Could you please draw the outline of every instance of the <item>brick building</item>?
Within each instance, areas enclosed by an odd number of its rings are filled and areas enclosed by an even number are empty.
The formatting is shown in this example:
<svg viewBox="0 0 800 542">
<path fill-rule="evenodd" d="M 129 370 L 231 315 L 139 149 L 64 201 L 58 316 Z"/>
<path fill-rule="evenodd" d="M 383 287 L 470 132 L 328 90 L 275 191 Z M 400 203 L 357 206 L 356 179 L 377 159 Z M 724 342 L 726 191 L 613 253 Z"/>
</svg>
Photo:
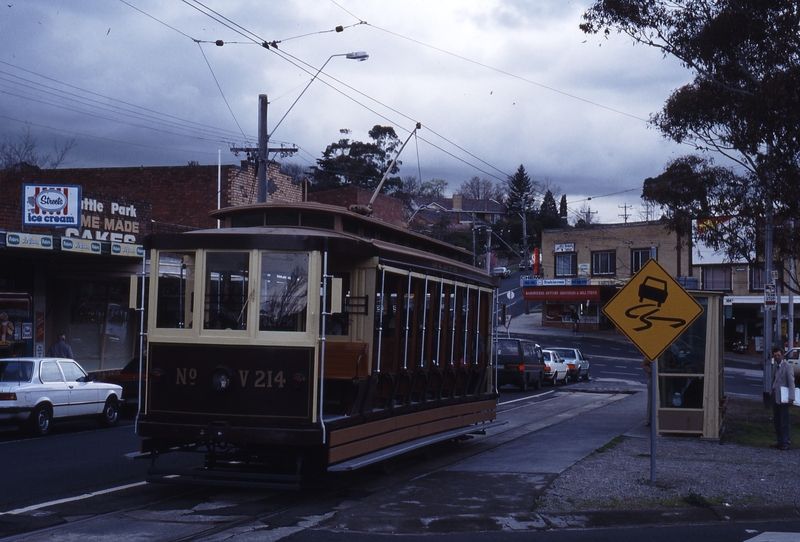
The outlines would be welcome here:
<svg viewBox="0 0 800 542">
<path fill-rule="evenodd" d="M 217 227 L 207 214 L 218 207 L 256 202 L 256 173 L 246 164 L 239 166 L 194 166 L 38 170 L 34 168 L 0 171 L 0 290 L 0 356 L 44 355 L 59 333 L 65 333 L 77 359 L 89 370 L 119 368 L 132 358 L 138 347 L 137 275 L 142 273 L 145 235 Z M 281 173 L 277 163 L 269 164 L 269 197 L 290 201 L 303 201 L 303 188 Z"/>
<path fill-rule="evenodd" d="M 526 280 L 525 296 L 527 300 L 543 301 L 543 325 L 571 326 L 576 313 L 581 325 L 593 329 L 611 329 L 602 312 L 602 307 L 614 294 L 649 259 L 651 249 L 655 248 L 657 261 L 687 289 L 722 293 L 724 306 L 725 349 L 755 354 L 763 351 L 764 287 L 771 280 L 765 276 L 763 262 L 732 261 L 723 253 L 711 249 L 700 242 L 680 247 L 675 232 L 669 232 L 664 222 L 634 222 L 623 224 L 600 224 L 585 228 L 567 228 L 543 231 L 542 240 L 542 262 L 543 278 Z M 773 336 L 780 336 L 785 343 L 789 342 L 788 292 L 784 290 L 776 307 L 776 322 Z M 785 266 L 777 261 L 774 267 L 779 270 Z M 798 333 L 794 330 L 794 341 L 798 343 Z"/>
<path fill-rule="evenodd" d="M 602 312 L 602 307 L 631 276 L 636 273 L 649 258 L 653 247 L 659 263 L 674 277 L 684 277 L 681 281 L 689 287 L 696 287 L 696 282 L 685 277 L 691 270 L 691 251 L 685 248 L 679 249 L 676 233 L 669 232 L 664 222 L 634 222 L 636 223 L 594 225 L 587 228 L 566 228 L 543 231 L 541 253 L 541 279 L 526 279 L 524 294 L 526 300 L 543 302 L 543 325 L 571 327 L 577 315 L 583 329 L 614 329 Z"/>
</svg>

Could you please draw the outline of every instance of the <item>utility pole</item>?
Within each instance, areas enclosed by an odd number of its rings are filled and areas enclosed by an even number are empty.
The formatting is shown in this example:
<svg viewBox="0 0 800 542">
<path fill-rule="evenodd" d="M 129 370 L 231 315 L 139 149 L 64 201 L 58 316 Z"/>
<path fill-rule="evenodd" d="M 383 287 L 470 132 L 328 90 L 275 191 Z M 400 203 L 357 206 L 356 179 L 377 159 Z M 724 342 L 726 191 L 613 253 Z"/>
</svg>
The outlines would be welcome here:
<svg viewBox="0 0 800 542">
<path fill-rule="evenodd" d="M 258 114 L 259 119 L 258 126 L 258 147 L 231 147 L 230 151 L 235 153 L 242 152 L 247 152 L 249 158 L 255 158 L 257 173 L 257 202 L 262 203 L 268 201 L 268 162 L 267 160 L 269 152 L 279 152 L 282 154 L 287 154 L 297 152 L 299 148 L 291 147 L 269 148 L 269 143 L 270 135 L 267 130 L 267 122 L 268 98 L 266 94 L 260 94 Z"/>
<path fill-rule="evenodd" d="M 771 350 L 773 346 L 773 332 L 772 327 L 773 323 L 771 306 L 764 303 L 764 339 L 763 343 L 764 355 L 763 396 L 765 406 L 769 406 L 772 377 Z M 765 230 L 765 267 L 763 280 L 765 285 L 772 280 L 773 254 L 773 226 L 772 201 L 768 196 L 766 204 Z"/>
<path fill-rule="evenodd" d="M 257 179 L 257 203 L 266 202 L 268 197 L 267 183 L 268 175 L 268 167 L 267 160 L 269 135 L 267 129 L 267 120 L 268 100 L 266 94 L 260 94 L 258 114 L 259 115 L 258 128 Z"/>
<path fill-rule="evenodd" d="M 622 208 L 623 210 L 623 214 L 617 215 L 624 218 L 624 223 L 627 223 L 628 217 L 630 216 L 627 211 L 628 206 L 629 205 L 625 204 L 622 206 L 618 206 L 618 208 Z"/>
</svg>

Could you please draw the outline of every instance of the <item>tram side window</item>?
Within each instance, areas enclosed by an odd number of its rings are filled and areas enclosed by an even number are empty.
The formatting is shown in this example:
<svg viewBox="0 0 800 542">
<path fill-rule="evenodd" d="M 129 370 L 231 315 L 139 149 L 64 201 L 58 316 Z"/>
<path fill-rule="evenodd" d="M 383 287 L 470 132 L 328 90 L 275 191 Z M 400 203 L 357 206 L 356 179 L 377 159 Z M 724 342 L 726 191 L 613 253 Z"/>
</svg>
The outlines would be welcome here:
<svg viewBox="0 0 800 542">
<path fill-rule="evenodd" d="M 204 324 L 205 329 L 222 329 L 245 330 L 247 326 L 247 304 L 249 292 L 249 254 L 245 252 L 209 252 L 206 256 Z"/>
<path fill-rule="evenodd" d="M 194 252 L 184 253 L 174 253 L 160 252 L 158 256 L 159 273 L 158 282 L 157 317 L 156 325 L 160 328 L 192 328 L 193 317 L 195 271 L 195 256 Z"/>
<path fill-rule="evenodd" d="M 302 332 L 306 331 L 308 292 L 308 274 L 309 258 L 307 253 L 263 253 L 260 280 L 259 311 L 259 331 L 289 331 Z"/>
</svg>

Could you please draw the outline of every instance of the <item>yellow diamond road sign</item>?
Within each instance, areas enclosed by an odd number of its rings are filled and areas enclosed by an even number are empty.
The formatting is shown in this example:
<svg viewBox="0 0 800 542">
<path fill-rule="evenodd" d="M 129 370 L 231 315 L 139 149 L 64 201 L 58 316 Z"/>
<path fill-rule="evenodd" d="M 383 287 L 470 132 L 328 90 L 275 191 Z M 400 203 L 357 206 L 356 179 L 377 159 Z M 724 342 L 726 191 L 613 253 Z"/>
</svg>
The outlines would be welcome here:
<svg viewBox="0 0 800 542">
<path fill-rule="evenodd" d="M 634 344 L 648 359 L 654 360 L 682 334 L 688 326 L 702 314 L 703 309 L 691 295 L 654 259 L 650 259 L 604 307 L 603 312 Z"/>
</svg>

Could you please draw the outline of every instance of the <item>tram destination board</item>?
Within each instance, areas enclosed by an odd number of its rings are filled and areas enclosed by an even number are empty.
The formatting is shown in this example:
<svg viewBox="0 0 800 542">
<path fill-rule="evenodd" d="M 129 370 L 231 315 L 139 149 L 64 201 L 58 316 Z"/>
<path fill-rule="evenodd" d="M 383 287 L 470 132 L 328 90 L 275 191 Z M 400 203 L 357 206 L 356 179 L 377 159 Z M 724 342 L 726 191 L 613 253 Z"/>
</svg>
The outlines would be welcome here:
<svg viewBox="0 0 800 542">
<path fill-rule="evenodd" d="M 604 307 L 603 312 L 634 344 L 648 359 L 654 360 L 670 346 L 703 312 L 702 306 L 654 259 L 650 259 Z"/>
</svg>

